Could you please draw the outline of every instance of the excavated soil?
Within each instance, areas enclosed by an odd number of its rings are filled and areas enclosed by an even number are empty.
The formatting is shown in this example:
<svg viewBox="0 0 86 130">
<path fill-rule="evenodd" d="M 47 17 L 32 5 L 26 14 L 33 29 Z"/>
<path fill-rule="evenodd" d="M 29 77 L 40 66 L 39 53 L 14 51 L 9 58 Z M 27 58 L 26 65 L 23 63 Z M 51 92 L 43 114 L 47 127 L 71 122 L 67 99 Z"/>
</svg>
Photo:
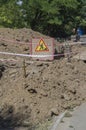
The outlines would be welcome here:
<svg viewBox="0 0 86 130">
<path fill-rule="evenodd" d="M 0 128 L 4 127 L 5 128 L 9 127 L 8 128 L 13 130 L 18 129 L 16 127 L 20 126 L 24 126 L 28 128 L 27 130 L 36 129 L 36 125 L 40 124 L 46 121 L 46 120 L 50 120 L 56 115 L 57 115 L 67 109 L 71 109 L 81 104 L 81 103 L 86 101 L 86 63 L 83 61 L 71 58 L 71 62 L 68 62 L 66 58 L 63 57 L 59 59 L 55 59 L 54 61 L 35 61 L 31 60 L 31 58 L 20 57 L 5 55 L 0 54 Z M 15 29 L 2 29 L 4 28 L 0 29 L 0 51 L 17 53 L 28 54 L 30 53 L 30 46 L 31 38 L 36 37 L 47 37 L 37 32 L 35 32 L 29 29 L 19 29 L 21 30 Z M 73 46 L 72 49 L 75 52 L 81 52 L 86 50 L 86 46 L 76 45 L 78 46 Z M 20 129 L 23 130 L 23 128 Z"/>
</svg>

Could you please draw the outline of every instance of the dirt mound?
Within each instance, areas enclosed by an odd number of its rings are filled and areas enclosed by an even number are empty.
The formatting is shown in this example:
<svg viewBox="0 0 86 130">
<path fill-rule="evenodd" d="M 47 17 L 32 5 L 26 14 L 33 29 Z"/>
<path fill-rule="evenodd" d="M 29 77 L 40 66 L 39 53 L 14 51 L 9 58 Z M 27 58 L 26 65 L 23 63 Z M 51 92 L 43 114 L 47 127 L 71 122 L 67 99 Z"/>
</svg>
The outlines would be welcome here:
<svg viewBox="0 0 86 130">
<path fill-rule="evenodd" d="M 51 62 L 33 61 L 32 61 L 28 58 L 22 58 L 13 56 L 9 57 L 17 61 L 13 61 L 4 61 L 3 66 L 5 66 L 5 71 L 4 69 L 3 75 L 0 80 L 0 94 L 1 108 L 3 108 L 4 104 L 8 104 L 8 106 L 12 106 L 13 110 L 12 109 L 10 118 L 12 115 L 18 115 L 19 113 L 18 119 L 22 119 L 22 123 L 24 123 L 24 125 L 28 125 L 32 123 L 31 125 L 38 124 L 48 119 L 50 120 L 54 115 L 58 115 L 58 114 L 66 109 L 71 109 L 76 106 L 79 105 L 86 100 L 86 63 L 82 61 L 74 59 L 73 60 L 72 58 L 70 63 L 64 58 L 58 59 L 60 60 L 55 60 Z M 0 51 L 7 51 L 14 52 L 29 53 L 29 51 L 28 45 L 22 45 L 15 43 L 16 44 L 6 42 L 1 40 L 0 45 Z M 9 37 L 13 37 L 13 34 L 17 35 L 19 40 L 23 41 L 20 39 L 20 35 L 23 35 L 23 30 L 14 30 L 16 31 L 11 30 L 14 34 L 10 33 L 10 29 L 8 29 L 9 31 Z M 4 118 L 8 116 L 9 114 L 9 109 L 0 109 L 0 116 Z M 85 47 L 78 48 L 80 47 L 76 46 L 78 47 L 75 47 L 75 50 L 79 48 L 79 49 L 79 51 L 84 49 L 85 51 Z M 0 55 L 0 58 L 7 58 L 8 60 L 9 56 Z M 5 37 L 6 33 L 5 30 L 3 28 L 3 34 Z M 33 31 L 33 35 L 36 36 L 39 34 Z M 31 30 L 23 29 L 27 31 L 27 34 L 29 34 Z M 24 69 L 23 62 L 25 59 L 25 65 L 26 67 Z M 0 68 L 0 72 L 2 76 L 2 68 Z M 23 74 L 25 74 L 24 70 L 26 70 L 26 76 Z M 26 35 L 24 35 L 24 40 L 26 37 Z M 25 47 L 28 48 L 28 49 L 25 49 Z M 30 37 L 31 39 L 31 34 Z"/>
</svg>

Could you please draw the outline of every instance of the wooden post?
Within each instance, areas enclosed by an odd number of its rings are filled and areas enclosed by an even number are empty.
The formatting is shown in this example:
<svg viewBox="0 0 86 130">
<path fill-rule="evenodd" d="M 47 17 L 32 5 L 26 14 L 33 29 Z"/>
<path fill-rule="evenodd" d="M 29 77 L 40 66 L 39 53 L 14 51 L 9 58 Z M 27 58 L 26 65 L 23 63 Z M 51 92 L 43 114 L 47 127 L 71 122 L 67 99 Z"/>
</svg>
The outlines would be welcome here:
<svg viewBox="0 0 86 130">
<path fill-rule="evenodd" d="M 23 78 L 26 78 L 26 69 L 25 58 L 23 61 Z"/>
</svg>

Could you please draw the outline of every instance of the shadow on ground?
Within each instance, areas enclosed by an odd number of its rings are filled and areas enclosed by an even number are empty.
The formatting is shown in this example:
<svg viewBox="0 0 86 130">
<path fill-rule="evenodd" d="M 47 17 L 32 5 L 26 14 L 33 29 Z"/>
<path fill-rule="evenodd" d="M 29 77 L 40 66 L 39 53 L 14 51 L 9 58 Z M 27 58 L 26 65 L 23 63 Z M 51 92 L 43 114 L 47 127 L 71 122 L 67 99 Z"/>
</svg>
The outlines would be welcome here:
<svg viewBox="0 0 86 130">
<path fill-rule="evenodd" d="M 25 118 L 23 114 L 17 113 L 15 115 L 14 110 L 14 108 L 15 107 L 6 105 L 1 108 L 0 109 L 0 130 L 33 130 L 33 127 L 31 123 L 28 123 L 27 126 L 23 126 L 26 124 L 24 124 L 24 120 Z"/>
<path fill-rule="evenodd" d="M 0 63 L 0 80 L 2 76 L 5 69 L 4 65 L 1 65 Z"/>
</svg>

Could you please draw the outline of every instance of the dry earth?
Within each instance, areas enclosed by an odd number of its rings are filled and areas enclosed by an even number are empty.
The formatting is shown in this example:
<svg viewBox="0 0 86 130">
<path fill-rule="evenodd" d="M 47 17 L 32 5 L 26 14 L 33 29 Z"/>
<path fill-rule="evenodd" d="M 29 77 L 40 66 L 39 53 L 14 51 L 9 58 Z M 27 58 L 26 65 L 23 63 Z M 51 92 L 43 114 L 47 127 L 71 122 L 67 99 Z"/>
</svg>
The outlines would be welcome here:
<svg viewBox="0 0 86 130">
<path fill-rule="evenodd" d="M 67 62 L 67 59 L 63 58 L 59 59 L 55 59 L 55 60 L 51 62 L 33 61 L 29 58 L 25 58 L 12 56 L 1 55 L 0 53 L 0 58 L 9 59 L 10 59 L 10 61 L 0 61 L 0 127 L 8 127 L 13 129 L 11 130 L 14 130 L 14 127 L 22 125 L 23 126 L 28 126 L 28 130 L 35 129 L 34 127 L 38 124 L 42 123 L 48 120 L 52 119 L 53 116 L 57 115 L 66 109 L 71 109 L 78 105 L 82 104 L 81 103 L 86 101 L 86 62 L 71 58 L 71 62 Z M 19 29 L 21 30 L 15 29 L 14 30 L 7 28 L 9 29 L 2 29 L 4 28 L 0 29 L 0 51 L 12 52 L 28 54 L 30 53 L 30 46 L 28 45 L 33 37 L 41 37 L 39 36 L 47 37 L 37 32 L 35 32 L 29 29 Z M 78 45 L 72 47 L 73 52 L 78 51 L 80 52 L 86 50 L 85 46 Z M 24 77 L 24 61 L 25 59 L 26 71 L 26 77 Z M 2 39 L 15 40 L 11 42 L 2 40 Z M 16 61 L 11 61 L 12 58 Z M 21 42 L 25 43 L 27 44 L 22 44 Z"/>
</svg>

